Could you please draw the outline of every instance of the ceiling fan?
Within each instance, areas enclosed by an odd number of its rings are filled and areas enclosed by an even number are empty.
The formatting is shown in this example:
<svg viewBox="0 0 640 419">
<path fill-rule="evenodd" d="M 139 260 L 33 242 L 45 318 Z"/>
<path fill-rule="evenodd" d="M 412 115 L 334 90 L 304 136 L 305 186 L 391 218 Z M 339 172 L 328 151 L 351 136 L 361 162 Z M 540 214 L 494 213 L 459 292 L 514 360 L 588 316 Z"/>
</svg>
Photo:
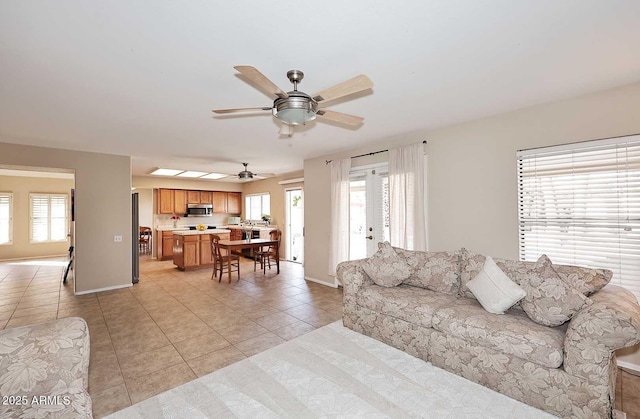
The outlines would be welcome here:
<svg viewBox="0 0 640 419">
<path fill-rule="evenodd" d="M 357 127 L 363 123 L 364 118 L 356 116 L 319 108 L 319 105 L 340 98 L 372 88 L 373 82 L 365 75 L 360 75 L 317 93 L 311 96 L 297 89 L 304 76 L 304 72 L 297 70 L 291 70 L 287 72 L 287 77 L 294 87 L 293 91 L 285 92 L 255 68 L 251 66 L 235 66 L 234 68 L 274 99 L 273 105 L 268 107 L 261 107 L 226 109 L 214 109 L 213 113 L 222 114 L 257 111 L 271 111 L 274 117 L 291 126 L 302 125 L 317 118 Z"/>
<path fill-rule="evenodd" d="M 242 163 L 245 169 L 241 171 L 237 174 L 237 178 L 242 181 L 247 181 L 255 179 L 264 179 L 266 178 L 275 176 L 275 174 L 271 173 L 257 174 L 252 172 L 248 170 L 248 163 Z"/>
</svg>

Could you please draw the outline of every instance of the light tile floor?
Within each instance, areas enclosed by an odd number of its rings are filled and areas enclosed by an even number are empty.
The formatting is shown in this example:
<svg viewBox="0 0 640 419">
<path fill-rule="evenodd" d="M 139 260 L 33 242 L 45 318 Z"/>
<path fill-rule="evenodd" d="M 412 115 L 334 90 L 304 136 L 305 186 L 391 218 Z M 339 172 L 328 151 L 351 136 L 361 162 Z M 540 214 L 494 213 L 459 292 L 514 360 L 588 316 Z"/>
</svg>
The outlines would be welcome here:
<svg viewBox="0 0 640 419">
<path fill-rule="evenodd" d="M 179 272 L 170 261 L 162 262 L 142 257 L 140 282 L 131 288 L 77 296 L 73 296 L 73 281 L 62 284 L 61 278 L 65 263 L 63 258 L 32 261 L 0 263 L 0 329 L 20 326 L 68 316 L 80 316 L 88 322 L 91 340 L 91 357 L 89 375 L 89 389 L 93 402 L 94 417 L 101 417 L 155 395 L 337 320 L 342 317 L 342 290 L 305 281 L 300 264 L 281 262 L 281 274 L 275 274 L 275 267 L 265 275 L 259 270 L 254 274 L 252 260 L 242 259 L 240 281 L 235 278 L 231 282 L 211 280 L 211 269 Z"/>
</svg>

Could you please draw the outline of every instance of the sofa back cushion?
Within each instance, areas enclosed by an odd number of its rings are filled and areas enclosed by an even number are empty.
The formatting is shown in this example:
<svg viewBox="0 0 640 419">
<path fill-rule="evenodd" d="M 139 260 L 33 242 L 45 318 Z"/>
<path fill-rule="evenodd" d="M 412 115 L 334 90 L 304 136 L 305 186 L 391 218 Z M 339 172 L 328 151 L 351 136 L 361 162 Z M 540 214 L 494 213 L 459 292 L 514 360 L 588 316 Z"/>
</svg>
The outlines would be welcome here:
<svg viewBox="0 0 640 419">
<path fill-rule="evenodd" d="M 460 256 L 459 252 L 434 252 L 412 251 L 396 248 L 398 255 L 404 258 L 411 269 L 411 275 L 402 283 L 452 295 L 458 295 L 460 280 Z"/>
<path fill-rule="evenodd" d="M 608 284 L 612 277 L 613 273 L 611 270 L 603 269 L 593 269 L 576 266 L 551 264 L 554 270 L 562 280 L 574 289 L 586 296 L 590 296 L 601 289 Z"/>
</svg>

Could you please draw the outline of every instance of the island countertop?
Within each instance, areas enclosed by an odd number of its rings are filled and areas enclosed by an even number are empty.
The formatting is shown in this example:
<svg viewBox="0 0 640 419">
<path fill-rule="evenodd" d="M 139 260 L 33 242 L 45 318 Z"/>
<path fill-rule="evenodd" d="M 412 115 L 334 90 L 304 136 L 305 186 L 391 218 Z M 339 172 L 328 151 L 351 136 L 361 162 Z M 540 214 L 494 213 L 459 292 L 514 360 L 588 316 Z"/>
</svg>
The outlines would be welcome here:
<svg viewBox="0 0 640 419">
<path fill-rule="evenodd" d="M 174 236 L 175 235 L 181 235 L 185 236 L 188 235 L 192 235 L 221 234 L 230 233 L 230 230 L 226 229 L 208 229 L 200 231 L 196 230 L 183 230 L 173 231 Z"/>
</svg>

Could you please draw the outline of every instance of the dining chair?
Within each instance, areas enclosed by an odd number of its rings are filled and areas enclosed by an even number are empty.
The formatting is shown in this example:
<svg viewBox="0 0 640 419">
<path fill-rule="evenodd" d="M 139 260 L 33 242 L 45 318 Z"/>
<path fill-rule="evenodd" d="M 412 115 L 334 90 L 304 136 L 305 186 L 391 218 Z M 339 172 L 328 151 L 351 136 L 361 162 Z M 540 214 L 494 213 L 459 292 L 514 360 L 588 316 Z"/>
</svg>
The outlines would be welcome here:
<svg viewBox="0 0 640 419">
<path fill-rule="evenodd" d="M 139 227 L 139 243 L 140 251 L 146 254 L 151 254 L 151 229 L 148 227 Z"/>
<path fill-rule="evenodd" d="M 213 271 L 211 278 L 212 279 L 219 274 L 219 281 L 220 283 L 224 272 L 237 272 L 239 281 L 239 270 L 240 260 L 239 256 L 233 254 L 227 250 L 223 250 L 219 247 L 220 235 L 212 235 L 211 246 L 213 261 L 214 262 Z"/>
<path fill-rule="evenodd" d="M 267 264 L 270 270 L 271 268 L 271 262 L 272 260 L 277 263 L 276 257 L 278 252 L 277 251 L 280 245 L 281 237 L 281 230 L 273 230 L 269 232 L 270 236 L 270 239 L 278 242 L 276 243 L 259 249 L 256 256 L 260 258 L 260 264 L 264 274 L 266 273 Z M 254 272 L 256 264 L 254 259 Z"/>
</svg>

